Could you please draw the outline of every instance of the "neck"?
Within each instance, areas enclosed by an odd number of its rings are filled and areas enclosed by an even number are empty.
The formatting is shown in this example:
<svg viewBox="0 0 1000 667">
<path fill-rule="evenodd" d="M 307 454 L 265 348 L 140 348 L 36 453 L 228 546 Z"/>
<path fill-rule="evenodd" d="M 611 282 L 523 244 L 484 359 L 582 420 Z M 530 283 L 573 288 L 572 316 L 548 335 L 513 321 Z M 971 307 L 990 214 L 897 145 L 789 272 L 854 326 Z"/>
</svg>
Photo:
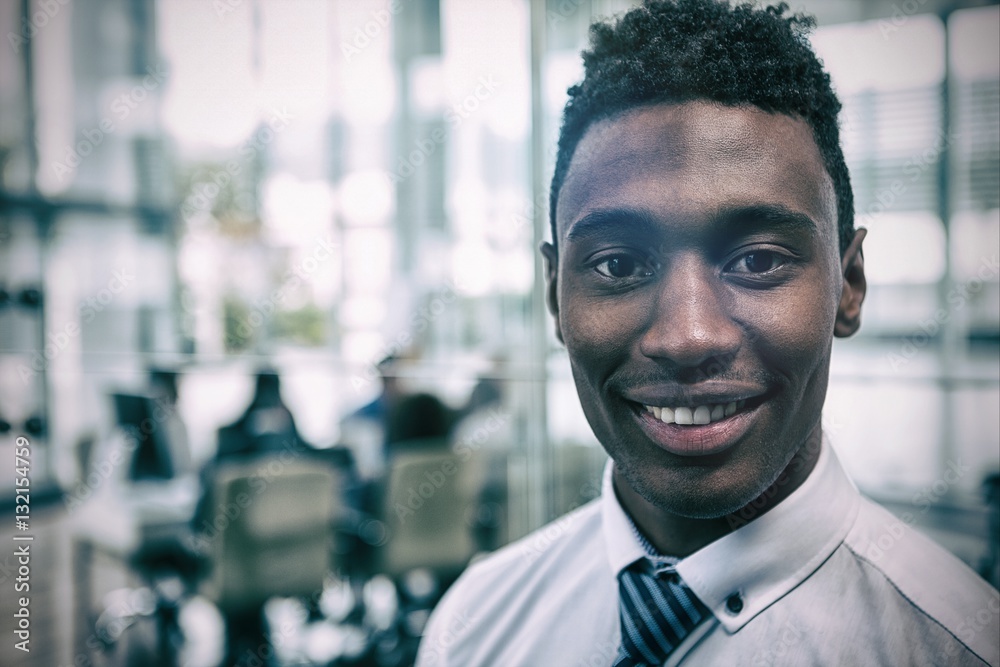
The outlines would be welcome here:
<svg viewBox="0 0 1000 667">
<path fill-rule="evenodd" d="M 683 557 L 692 553 L 746 524 L 758 519 L 785 499 L 805 481 L 814 468 L 819 456 L 822 431 L 818 425 L 793 457 L 774 483 L 765 489 L 759 496 L 739 510 L 731 514 L 709 519 L 696 519 L 675 514 L 657 507 L 631 489 L 615 469 L 613 479 L 616 493 L 621 503 L 641 531 L 662 554 Z"/>
</svg>

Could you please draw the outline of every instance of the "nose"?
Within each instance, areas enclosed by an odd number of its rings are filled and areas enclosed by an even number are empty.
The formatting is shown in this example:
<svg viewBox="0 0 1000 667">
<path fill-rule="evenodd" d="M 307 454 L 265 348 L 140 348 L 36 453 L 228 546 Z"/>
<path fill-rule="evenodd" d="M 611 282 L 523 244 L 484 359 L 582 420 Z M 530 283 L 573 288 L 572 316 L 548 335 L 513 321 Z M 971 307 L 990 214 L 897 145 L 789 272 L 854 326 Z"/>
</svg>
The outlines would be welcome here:
<svg viewBox="0 0 1000 667">
<path fill-rule="evenodd" d="M 743 328 L 732 317 L 724 284 L 710 264 L 695 257 L 684 257 L 665 265 L 661 277 L 661 288 L 657 294 L 647 327 L 640 340 L 640 351 L 647 357 L 686 369 L 726 367 L 740 348 Z"/>
</svg>

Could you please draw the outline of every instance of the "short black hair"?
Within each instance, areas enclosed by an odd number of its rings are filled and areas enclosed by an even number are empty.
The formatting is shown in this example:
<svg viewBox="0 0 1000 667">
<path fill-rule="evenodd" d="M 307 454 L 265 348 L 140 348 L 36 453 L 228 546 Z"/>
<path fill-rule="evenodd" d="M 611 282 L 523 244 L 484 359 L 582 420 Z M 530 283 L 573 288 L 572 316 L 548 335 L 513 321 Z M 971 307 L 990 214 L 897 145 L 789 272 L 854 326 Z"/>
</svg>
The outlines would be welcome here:
<svg viewBox="0 0 1000 667">
<path fill-rule="evenodd" d="M 828 77 L 806 37 L 815 24 L 814 18 L 800 14 L 785 16 L 787 2 L 760 10 L 747 3 L 735 6 L 721 0 L 646 0 L 643 5 L 628 12 L 615 23 L 592 24 L 590 49 L 583 52 L 585 73 L 583 81 L 569 88 L 550 193 L 550 223 L 556 245 L 556 203 L 576 147 L 592 123 L 643 105 L 707 100 L 731 106 L 752 105 L 765 111 L 798 117 L 808 123 L 833 184 L 837 202 L 839 248 L 842 254 L 852 240 L 854 229 L 854 201 L 849 174 L 840 144 L 838 118 L 841 106 Z"/>
</svg>

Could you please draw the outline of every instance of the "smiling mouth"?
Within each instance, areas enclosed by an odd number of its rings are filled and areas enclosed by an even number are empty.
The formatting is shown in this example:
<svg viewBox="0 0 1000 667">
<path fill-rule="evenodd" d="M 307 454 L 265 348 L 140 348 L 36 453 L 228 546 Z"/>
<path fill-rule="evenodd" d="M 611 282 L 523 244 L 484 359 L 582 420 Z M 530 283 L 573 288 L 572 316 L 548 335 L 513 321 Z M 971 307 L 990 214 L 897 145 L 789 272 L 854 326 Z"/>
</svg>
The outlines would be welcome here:
<svg viewBox="0 0 1000 667">
<path fill-rule="evenodd" d="M 767 401 L 768 393 L 763 393 L 755 396 L 730 400 L 683 405 L 660 406 L 631 402 L 636 416 L 648 436 L 661 448 L 671 453 L 682 456 L 706 456 L 720 453 L 736 445 L 748 433 L 756 419 L 758 408 Z"/>
<path fill-rule="evenodd" d="M 757 397 L 749 399 L 741 399 L 724 403 L 705 404 L 690 406 L 656 406 L 640 404 L 643 409 L 665 424 L 674 424 L 682 426 L 689 426 L 706 425 L 724 420 L 746 409 L 752 409 L 760 403 L 763 397 Z"/>
</svg>

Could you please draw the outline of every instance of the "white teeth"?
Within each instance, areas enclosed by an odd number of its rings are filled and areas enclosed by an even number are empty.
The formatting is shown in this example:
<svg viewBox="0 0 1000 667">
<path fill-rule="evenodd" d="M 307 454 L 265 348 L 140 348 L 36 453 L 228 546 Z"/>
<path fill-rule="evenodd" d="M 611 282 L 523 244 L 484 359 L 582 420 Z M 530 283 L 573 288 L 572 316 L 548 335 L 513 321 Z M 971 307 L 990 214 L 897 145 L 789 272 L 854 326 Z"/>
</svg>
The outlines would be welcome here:
<svg viewBox="0 0 1000 667">
<path fill-rule="evenodd" d="M 745 406 L 746 399 L 723 404 L 702 405 L 694 407 L 679 407 L 675 408 L 646 405 L 642 406 L 655 417 L 666 424 L 691 425 L 706 425 L 730 417 Z"/>
<path fill-rule="evenodd" d="M 670 424 L 675 422 L 675 411 L 668 407 L 663 407 L 660 418 L 664 423 Z"/>
<path fill-rule="evenodd" d="M 694 424 L 701 425 L 709 424 L 711 421 L 711 410 L 709 406 L 702 405 L 695 408 L 692 419 Z"/>
</svg>

